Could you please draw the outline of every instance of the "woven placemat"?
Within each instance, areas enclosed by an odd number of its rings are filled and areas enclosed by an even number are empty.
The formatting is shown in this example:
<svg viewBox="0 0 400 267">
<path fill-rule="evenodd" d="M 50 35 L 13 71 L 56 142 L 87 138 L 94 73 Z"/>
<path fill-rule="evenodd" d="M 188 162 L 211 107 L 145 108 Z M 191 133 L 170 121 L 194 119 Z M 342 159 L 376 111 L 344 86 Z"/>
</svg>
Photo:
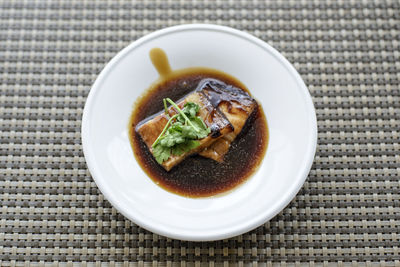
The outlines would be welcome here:
<svg viewBox="0 0 400 267">
<path fill-rule="evenodd" d="M 125 266 L 135 263 L 141 265 L 201 265 L 294 264 L 349 263 L 355 266 L 377 263 L 383 266 L 400 266 L 400 10 L 400 1 L 214 1 L 91 1 L 0 1 L 0 266 L 74 265 L 105 262 Z M 82 110 L 92 83 L 105 64 L 120 50 L 131 42 L 152 31 L 172 25 L 196 22 L 212 23 L 230 26 L 246 31 L 268 42 L 284 54 L 301 74 L 312 94 L 317 113 L 319 132 L 317 154 L 307 181 L 291 204 L 271 221 L 249 233 L 223 241 L 198 243 L 167 239 L 142 229 L 123 217 L 105 200 L 88 172 L 82 152 L 80 131 Z"/>
</svg>

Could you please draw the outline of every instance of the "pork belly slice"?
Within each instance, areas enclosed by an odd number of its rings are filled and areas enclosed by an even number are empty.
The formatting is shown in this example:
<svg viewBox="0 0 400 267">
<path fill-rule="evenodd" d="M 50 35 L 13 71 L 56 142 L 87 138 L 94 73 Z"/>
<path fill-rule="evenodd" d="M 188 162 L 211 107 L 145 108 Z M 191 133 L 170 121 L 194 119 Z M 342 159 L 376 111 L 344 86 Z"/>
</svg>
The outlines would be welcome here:
<svg viewBox="0 0 400 267">
<path fill-rule="evenodd" d="M 248 93 L 241 89 L 224 83 L 218 80 L 212 79 L 205 79 L 200 84 L 198 88 L 207 98 L 213 106 L 224 114 L 234 128 L 234 131 L 227 134 L 200 152 L 199 155 L 221 162 L 223 161 L 225 155 L 228 151 L 232 142 L 241 131 L 249 118 L 256 109 L 258 105 L 255 99 L 252 98 Z"/>
<path fill-rule="evenodd" d="M 171 154 L 170 158 L 161 164 L 167 172 L 168 171 L 181 162 L 187 157 L 200 151 L 207 147 L 220 138 L 234 130 L 232 125 L 222 112 L 214 108 L 213 107 L 207 97 L 200 91 L 195 91 L 177 102 L 177 105 L 181 108 L 183 108 L 184 104 L 188 102 L 193 102 L 201 106 L 198 115 L 211 130 L 211 133 L 205 138 L 198 140 L 201 144 L 194 149 L 179 156 L 173 155 Z M 160 134 L 168 121 L 166 116 L 163 111 L 162 111 L 146 119 L 138 124 L 135 129 L 149 149 L 153 155 L 153 150 L 152 145 Z M 170 116 L 172 116 L 177 113 L 174 108 L 170 107 L 168 111 Z"/>
</svg>

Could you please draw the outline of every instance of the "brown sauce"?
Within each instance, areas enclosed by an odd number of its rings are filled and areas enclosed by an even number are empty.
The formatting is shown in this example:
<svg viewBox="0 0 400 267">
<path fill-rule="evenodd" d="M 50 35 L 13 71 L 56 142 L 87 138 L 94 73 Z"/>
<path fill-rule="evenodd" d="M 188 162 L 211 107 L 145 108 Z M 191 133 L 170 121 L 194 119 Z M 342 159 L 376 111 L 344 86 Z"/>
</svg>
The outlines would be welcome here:
<svg viewBox="0 0 400 267">
<path fill-rule="evenodd" d="M 170 192 L 189 197 L 207 197 L 228 191 L 242 183 L 253 174 L 260 164 L 265 154 L 268 141 L 268 132 L 266 119 L 260 104 L 247 121 L 241 132 L 232 143 L 230 148 L 222 163 L 196 155 L 191 156 L 187 158 L 168 172 L 156 162 L 145 144 L 134 130 L 137 124 L 144 119 L 160 111 L 163 107 L 162 99 L 168 97 L 175 101 L 195 90 L 201 80 L 208 78 L 216 79 L 249 92 L 243 84 L 232 76 L 216 70 L 205 68 L 191 68 L 172 72 L 165 55 L 157 49 L 158 56 L 151 55 L 152 61 L 161 75 L 160 79 L 150 87 L 142 97 L 136 101 L 129 125 L 129 132 L 134 154 L 139 164 L 149 177 L 157 184 Z"/>
</svg>

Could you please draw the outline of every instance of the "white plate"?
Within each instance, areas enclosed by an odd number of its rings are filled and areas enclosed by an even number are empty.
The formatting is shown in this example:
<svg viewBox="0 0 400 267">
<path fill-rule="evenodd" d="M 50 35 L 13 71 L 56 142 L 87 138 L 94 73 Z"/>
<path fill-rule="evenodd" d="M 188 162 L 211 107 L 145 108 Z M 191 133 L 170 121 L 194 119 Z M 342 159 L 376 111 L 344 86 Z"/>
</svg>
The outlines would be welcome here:
<svg viewBox="0 0 400 267">
<path fill-rule="evenodd" d="M 89 94 L 83 114 L 82 129 L 83 151 L 90 171 L 99 188 L 112 205 L 128 218 L 144 228 L 161 235 L 184 240 L 202 241 L 228 238 L 248 231 L 268 221 L 284 208 L 294 197 L 304 182 L 312 164 L 317 142 L 317 128 L 315 111 L 308 90 L 297 72 L 285 58 L 268 44 L 248 34 L 231 28 L 213 25 L 195 24 L 171 27 L 150 34 L 134 42 L 117 54 L 107 65 L 97 78 Z M 200 66 L 218 69 L 234 76 L 244 83 L 253 95 L 263 106 L 269 126 L 270 139 L 266 155 L 258 171 L 244 184 L 231 192 L 222 196 L 196 199 L 186 198 L 166 191 L 154 183 L 143 171 L 134 158 L 128 136 L 128 122 L 135 100 L 159 77 L 149 58 L 149 50 L 158 46 L 166 51 L 173 69 Z"/>
</svg>

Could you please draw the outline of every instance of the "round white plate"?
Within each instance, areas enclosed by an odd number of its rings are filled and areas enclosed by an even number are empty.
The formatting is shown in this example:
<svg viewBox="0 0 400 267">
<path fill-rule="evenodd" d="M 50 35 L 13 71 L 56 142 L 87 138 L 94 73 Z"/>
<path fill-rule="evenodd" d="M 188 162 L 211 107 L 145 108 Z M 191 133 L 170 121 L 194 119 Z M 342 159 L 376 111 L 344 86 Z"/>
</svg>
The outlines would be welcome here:
<svg viewBox="0 0 400 267">
<path fill-rule="evenodd" d="M 134 42 L 117 54 L 107 65 L 97 78 L 89 94 L 83 114 L 82 129 L 83 151 L 90 171 L 99 188 L 115 208 L 138 225 L 155 233 L 177 239 L 199 241 L 223 239 L 244 233 L 266 222 L 283 209 L 294 197 L 304 182 L 312 164 L 316 148 L 317 136 L 316 115 L 310 95 L 304 83 L 292 65 L 278 52 L 266 43 L 248 34 L 231 28 L 213 25 L 195 24 L 171 27 L 150 34 Z M 157 185 L 146 175 L 134 158 L 128 135 L 128 122 L 136 99 L 157 79 L 158 75 L 149 58 L 149 51 L 155 47 L 162 48 L 167 54 L 173 69 L 177 69 L 198 66 L 218 69 L 234 76 L 244 83 L 253 95 L 262 105 L 268 122 L 270 137 L 266 155 L 258 171 L 245 183 L 229 193 L 216 197 L 191 199 L 168 192 Z"/>
</svg>

